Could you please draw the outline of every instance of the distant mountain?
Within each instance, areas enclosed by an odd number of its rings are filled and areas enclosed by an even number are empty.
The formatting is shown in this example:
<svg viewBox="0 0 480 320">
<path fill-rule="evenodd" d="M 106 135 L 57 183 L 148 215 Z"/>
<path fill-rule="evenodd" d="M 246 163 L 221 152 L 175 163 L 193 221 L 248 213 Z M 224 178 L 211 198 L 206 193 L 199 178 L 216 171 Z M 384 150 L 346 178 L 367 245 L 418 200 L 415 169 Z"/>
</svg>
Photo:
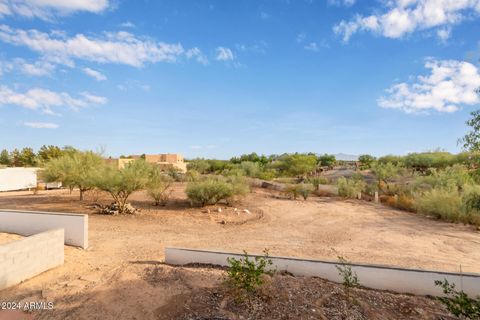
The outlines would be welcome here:
<svg viewBox="0 0 480 320">
<path fill-rule="evenodd" d="M 358 161 L 358 157 L 357 155 L 353 155 L 341 153 L 339 153 L 334 155 L 336 159 L 336 160 L 345 161 Z"/>
</svg>

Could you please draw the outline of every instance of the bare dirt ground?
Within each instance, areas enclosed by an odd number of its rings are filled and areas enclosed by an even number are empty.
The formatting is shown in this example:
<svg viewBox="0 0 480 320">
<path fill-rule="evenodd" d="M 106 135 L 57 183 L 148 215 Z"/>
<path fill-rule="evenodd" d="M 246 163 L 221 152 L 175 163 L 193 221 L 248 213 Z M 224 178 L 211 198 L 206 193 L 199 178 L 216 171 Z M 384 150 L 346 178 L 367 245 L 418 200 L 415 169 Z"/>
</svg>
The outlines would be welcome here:
<svg viewBox="0 0 480 320">
<path fill-rule="evenodd" d="M 14 234 L 4 233 L 0 233 L 0 245 L 4 244 L 21 239 L 22 237 L 18 235 Z"/>
<path fill-rule="evenodd" d="M 221 270 L 196 268 L 175 268 L 161 264 L 164 258 L 164 248 L 171 246 L 254 253 L 261 253 L 265 247 L 274 255 L 336 260 L 338 254 L 346 257 L 349 261 L 448 271 L 459 271 L 480 273 L 480 233 L 472 227 L 438 221 L 366 202 L 314 197 L 306 201 L 294 201 L 280 198 L 275 194 L 258 188 L 237 206 L 239 214 L 235 213 L 233 207 L 223 207 L 220 214 L 212 206 L 209 213 L 204 210 L 190 207 L 184 196 L 184 184 L 177 184 L 171 202 L 165 207 L 154 207 L 143 192 L 135 193 L 130 202 L 142 211 L 133 216 L 107 216 L 95 214 L 91 201 L 109 204 L 109 197 L 101 194 L 98 200 L 94 195 L 80 203 L 77 192 L 70 195 L 68 191 L 42 191 L 35 195 L 28 192 L 0 193 L 0 208 L 89 213 L 89 250 L 65 247 L 65 264 L 12 288 L 0 291 L 0 301 L 36 301 L 43 299 L 55 302 L 55 311 L 33 312 L 36 317 L 46 319 L 150 319 L 161 318 L 159 311 L 179 296 L 179 303 L 194 290 L 213 290 L 220 284 L 223 274 Z M 160 282 L 153 285 L 148 280 L 150 269 L 161 273 Z M 246 214 L 242 209 L 247 209 L 252 213 Z M 429 315 L 421 318 L 436 319 Z M 0 319 L 7 314 L 0 312 Z"/>
</svg>

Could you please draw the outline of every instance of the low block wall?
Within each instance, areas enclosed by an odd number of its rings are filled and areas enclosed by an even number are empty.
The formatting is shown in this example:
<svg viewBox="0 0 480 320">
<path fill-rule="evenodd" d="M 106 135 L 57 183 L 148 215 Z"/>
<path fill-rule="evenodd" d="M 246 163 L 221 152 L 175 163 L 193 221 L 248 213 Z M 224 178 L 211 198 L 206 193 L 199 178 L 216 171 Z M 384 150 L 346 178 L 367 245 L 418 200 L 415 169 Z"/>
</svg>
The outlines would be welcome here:
<svg viewBox="0 0 480 320">
<path fill-rule="evenodd" d="M 88 247 L 88 215 L 80 214 L 43 212 L 8 210 L 0 209 L 0 232 L 14 233 L 19 235 L 28 236 L 49 230 L 60 228 L 64 229 L 65 238 L 63 243 L 70 245 L 80 247 L 84 249 Z"/>
<path fill-rule="evenodd" d="M 353 271 L 357 273 L 361 285 L 372 289 L 387 290 L 400 293 L 408 293 L 422 295 L 443 296 L 441 288 L 434 285 L 434 281 L 446 279 L 451 283 L 455 283 L 457 289 L 461 289 L 473 297 L 480 295 L 480 274 L 463 274 L 435 271 L 408 269 L 377 265 L 351 264 Z M 280 271 L 286 271 L 299 276 L 315 276 L 335 282 L 342 283 L 341 279 L 336 268 L 337 262 L 280 257 L 270 257 L 276 269 Z M 228 266 L 227 257 L 241 258 L 242 254 L 234 253 L 176 248 L 165 248 L 165 262 L 174 265 L 183 265 L 191 263 L 199 263 Z"/>
<path fill-rule="evenodd" d="M 19 240 L 0 245 L 0 290 L 19 283 L 50 269 L 64 264 L 64 229 L 57 229 L 41 233 Z"/>
</svg>

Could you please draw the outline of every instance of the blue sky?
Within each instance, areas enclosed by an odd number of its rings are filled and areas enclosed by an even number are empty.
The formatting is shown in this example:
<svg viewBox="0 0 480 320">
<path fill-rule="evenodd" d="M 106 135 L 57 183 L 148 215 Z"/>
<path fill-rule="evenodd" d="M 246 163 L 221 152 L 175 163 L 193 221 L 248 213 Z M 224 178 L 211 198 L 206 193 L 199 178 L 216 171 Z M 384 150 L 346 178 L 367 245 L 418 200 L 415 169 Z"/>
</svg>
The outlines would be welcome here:
<svg viewBox="0 0 480 320">
<path fill-rule="evenodd" d="M 179 152 L 188 157 L 208 157 L 225 158 L 253 151 L 266 154 L 292 152 L 396 154 L 440 148 L 457 153 L 457 139 L 467 131 L 464 122 L 480 101 L 472 90 L 480 85 L 480 0 L 399 0 L 383 1 L 325 0 L 176 1 L 130 0 L 0 0 L 0 148 L 39 147 L 44 144 L 71 145 L 84 149 L 105 148 L 108 155 Z"/>
</svg>

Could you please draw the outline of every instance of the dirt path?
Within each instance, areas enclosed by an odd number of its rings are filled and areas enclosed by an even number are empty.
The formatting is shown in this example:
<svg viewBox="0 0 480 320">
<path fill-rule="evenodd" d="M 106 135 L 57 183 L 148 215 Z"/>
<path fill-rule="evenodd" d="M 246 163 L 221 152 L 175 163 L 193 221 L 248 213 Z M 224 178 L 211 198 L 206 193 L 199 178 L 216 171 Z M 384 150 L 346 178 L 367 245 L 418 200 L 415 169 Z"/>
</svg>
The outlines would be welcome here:
<svg viewBox="0 0 480 320">
<path fill-rule="evenodd" d="M 347 201 L 328 198 L 312 198 L 307 201 L 296 201 L 281 199 L 259 188 L 238 206 L 239 215 L 233 212 L 233 208 L 226 208 L 220 213 L 206 213 L 199 209 L 191 208 L 186 203 L 182 185 L 177 185 L 172 203 L 164 208 L 155 208 L 146 201 L 145 194 L 137 193 L 132 198 L 133 205 L 142 209 L 141 214 L 134 216 L 105 216 L 93 214 L 89 218 L 89 239 L 90 247 L 87 251 L 66 246 L 65 265 L 45 273 L 7 290 L 0 291 L 0 300 L 26 300 L 52 299 L 59 310 L 71 310 L 91 299 L 105 298 L 101 292 L 116 292 L 113 298 L 128 302 L 138 295 L 147 303 L 155 300 L 157 304 L 163 301 L 159 292 L 165 292 L 165 300 L 190 286 L 208 286 L 219 278 L 202 275 L 205 281 L 198 284 L 185 285 L 177 278 L 168 278 L 162 288 L 152 289 L 142 282 L 146 270 L 163 261 L 165 247 L 172 246 L 241 252 L 260 253 L 267 247 L 273 255 L 335 260 L 339 254 L 354 262 L 393 265 L 405 267 L 457 271 L 461 265 L 463 271 L 480 273 L 480 233 L 472 227 L 442 222 L 360 201 Z M 22 193 L 10 194 L 0 193 L 0 208 L 92 213 L 89 200 L 79 204 L 76 194 L 70 195 L 63 190 L 34 195 Z M 147 307 L 142 303 L 138 303 L 137 312 Z M 106 203 L 109 199 L 101 197 L 99 201 Z M 243 212 L 246 207 L 252 214 Z"/>
</svg>

